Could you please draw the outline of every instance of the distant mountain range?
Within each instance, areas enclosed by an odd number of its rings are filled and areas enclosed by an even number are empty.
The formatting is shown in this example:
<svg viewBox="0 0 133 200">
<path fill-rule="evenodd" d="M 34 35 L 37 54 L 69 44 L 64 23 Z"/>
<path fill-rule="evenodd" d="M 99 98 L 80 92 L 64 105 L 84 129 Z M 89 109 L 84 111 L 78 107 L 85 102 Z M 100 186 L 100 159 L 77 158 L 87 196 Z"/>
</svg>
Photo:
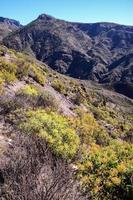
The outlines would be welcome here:
<svg viewBox="0 0 133 200">
<path fill-rule="evenodd" d="M 34 21 L 23 27 L 17 22 L 13 20 L 3 19 L 3 22 L 0 23 L 0 31 L 2 26 L 2 32 L 0 32 L 1 37 L 6 36 L 3 40 L 3 44 L 10 48 L 12 48 L 19 51 L 23 51 L 34 56 L 39 60 L 43 62 L 48 64 L 51 68 L 59 72 L 76 78 L 88 80 L 92 80 L 99 83 L 107 85 L 111 88 L 133 99 L 133 27 L 131 26 L 120 25 L 113 23 L 78 23 L 67 22 L 63 20 L 60 20 L 45 14 L 42 14 Z"/>
<path fill-rule="evenodd" d="M 18 21 L 11 19 L 0 17 L 0 41 L 6 36 L 11 33 L 15 31 L 21 27 L 22 27 L 22 26 Z"/>
</svg>

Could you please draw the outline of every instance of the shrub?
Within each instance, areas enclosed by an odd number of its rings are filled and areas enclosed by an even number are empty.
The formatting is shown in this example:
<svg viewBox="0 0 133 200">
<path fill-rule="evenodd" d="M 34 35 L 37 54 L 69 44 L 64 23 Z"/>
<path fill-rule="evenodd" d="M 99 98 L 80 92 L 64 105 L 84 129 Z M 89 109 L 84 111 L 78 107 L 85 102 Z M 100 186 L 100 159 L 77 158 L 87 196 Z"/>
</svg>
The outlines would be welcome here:
<svg viewBox="0 0 133 200">
<path fill-rule="evenodd" d="M 50 108 L 52 110 L 58 110 L 58 103 L 54 96 L 50 93 L 47 91 L 40 90 L 40 88 L 32 84 L 28 84 L 23 87 L 23 88 L 19 90 L 16 96 L 16 102 L 20 103 L 21 105 L 21 107 L 26 107 L 30 106 L 31 107 L 35 107 Z"/>
<path fill-rule="evenodd" d="M 2 71 L 3 70 L 4 70 L 10 73 L 11 75 L 11 73 L 16 74 L 16 72 L 17 66 L 13 63 L 5 61 L 4 60 L 1 64 Z"/>
<path fill-rule="evenodd" d="M 24 95 L 31 96 L 38 96 L 40 93 L 38 88 L 31 84 L 27 85 L 29 84 L 26 85 L 18 92 L 21 93 Z"/>
<path fill-rule="evenodd" d="M 17 55 L 16 63 L 17 67 L 17 71 L 16 73 L 18 78 L 27 77 L 25 76 L 30 76 L 37 82 L 42 85 L 44 85 L 45 81 L 45 75 L 41 68 L 39 67 L 41 66 L 38 66 L 28 57 L 22 54 L 19 55 L 18 53 Z"/>
<path fill-rule="evenodd" d="M 72 119 L 72 125 L 77 132 L 81 139 L 82 143 L 89 145 L 90 144 L 93 142 L 104 145 L 107 145 L 110 139 L 108 135 L 104 129 L 99 125 L 95 119 L 92 114 L 86 112 L 80 109 L 77 109 L 76 114 L 77 112 L 78 117 L 74 119 Z"/>
<path fill-rule="evenodd" d="M 19 109 L 20 108 L 30 108 L 28 107 L 34 108 L 38 106 L 38 101 L 40 97 L 41 93 L 39 89 L 39 88 L 32 84 L 27 84 L 18 91 L 15 97 L 15 101 Z"/>
<path fill-rule="evenodd" d="M 0 91 L 3 85 L 3 80 L 1 74 L 0 72 Z"/>
<path fill-rule="evenodd" d="M 48 107 L 53 110 L 56 110 L 54 109 L 58 110 L 58 103 L 54 96 L 49 92 L 47 91 L 43 92 L 41 92 L 41 94 L 38 100 L 37 106 L 41 106 L 46 108 L 47 107 Z"/>
<path fill-rule="evenodd" d="M 37 65 L 29 58 L 22 54 L 17 53 L 13 56 L 10 52 L 11 60 L 12 61 L 7 61 L 5 57 L 1 57 L 0 60 L 0 68 L 2 76 L 3 81 L 5 81 L 9 83 L 14 81 L 16 78 L 20 79 L 24 77 L 30 76 L 37 82 L 42 85 L 44 85 L 46 77 L 45 78 L 45 73 L 43 71 L 40 66 Z M 0 76 L 1 78 L 1 74 Z"/>
<path fill-rule="evenodd" d="M 1 81 L 2 79 L 4 83 L 5 81 L 9 83 L 14 81 L 16 78 L 16 70 L 17 68 L 15 64 L 10 62 L 4 61 L 2 58 L 0 61 L 0 66 L 1 74 L 0 72 Z"/>
<path fill-rule="evenodd" d="M 78 168 L 79 170 L 77 176 L 79 179 L 81 183 L 83 190 L 88 194 L 91 199 L 126 199 L 132 199 L 133 197 L 133 182 L 132 178 L 133 172 L 133 146 L 128 144 L 128 143 L 120 141 L 112 141 L 109 146 L 105 147 L 99 147 L 101 146 L 95 144 L 91 144 L 90 149 L 88 153 L 88 157 L 80 163 L 78 164 Z"/>
<path fill-rule="evenodd" d="M 17 69 L 17 73 L 16 71 L 17 78 L 21 78 L 25 76 L 25 77 L 28 76 L 30 67 L 30 63 L 25 60 L 23 59 L 25 58 L 21 59 L 23 58 L 18 58 L 16 61 Z"/>
<path fill-rule="evenodd" d="M 37 82 L 42 85 L 44 85 L 46 80 L 46 79 L 45 75 L 41 69 L 38 69 L 40 68 L 36 65 L 32 64 L 30 67 L 31 73 L 30 71 L 30 76 Z"/>
<path fill-rule="evenodd" d="M 14 101 L 17 106 L 17 108 L 26 108 L 30 107 L 35 108 L 37 106 L 39 98 L 41 94 L 41 93 L 38 87 L 32 84 L 27 84 L 21 88 L 16 94 L 14 100 Z"/>
<path fill-rule="evenodd" d="M 16 109 L 16 105 L 14 101 L 12 99 L 8 98 L 1 98 L 0 101 L 0 108 L 1 106 L 0 114 L 5 114 L 3 115 L 8 114 L 11 112 L 11 111 Z"/>
<path fill-rule="evenodd" d="M 75 94 L 72 99 L 73 103 L 79 106 L 81 105 L 79 104 L 83 104 L 86 103 L 86 100 L 84 96 L 79 92 Z"/>
<path fill-rule="evenodd" d="M 20 119 L 22 120 L 18 121 L 18 125 L 19 129 L 27 134 L 36 134 L 45 139 L 46 140 L 53 151 L 57 156 L 60 156 L 66 159 L 70 159 L 73 158 L 77 151 L 79 146 L 79 138 L 76 133 L 74 129 L 70 128 L 68 119 L 65 117 L 55 113 L 56 112 L 47 111 L 47 112 L 41 109 L 39 110 L 33 111 L 31 110 L 24 113 L 24 115 L 20 112 L 15 119 Z"/>
<path fill-rule="evenodd" d="M 55 79 L 52 83 L 52 87 L 59 92 L 63 94 L 67 93 L 66 92 L 66 89 L 63 82 L 61 80 Z"/>
<path fill-rule="evenodd" d="M 7 52 L 7 48 L 3 46 L 0 46 L 0 56 L 5 56 L 5 55 Z"/>
<path fill-rule="evenodd" d="M 4 153 L 3 160 L 3 165 L 0 170 L 0 189 L 1 187 L 0 195 L 0 199 L 7 200 L 23 200 L 21 199 L 30 200 L 84 200 L 81 195 L 82 195 L 79 190 L 79 185 L 73 177 L 73 172 L 70 168 L 68 163 L 64 160 L 56 157 L 50 150 L 48 146 L 44 140 L 35 135 L 30 135 L 28 136 L 20 133 L 16 133 L 14 129 L 14 134 L 15 136 L 13 140 L 13 146 L 16 148 L 8 148 L 6 155 Z"/>
</svg>

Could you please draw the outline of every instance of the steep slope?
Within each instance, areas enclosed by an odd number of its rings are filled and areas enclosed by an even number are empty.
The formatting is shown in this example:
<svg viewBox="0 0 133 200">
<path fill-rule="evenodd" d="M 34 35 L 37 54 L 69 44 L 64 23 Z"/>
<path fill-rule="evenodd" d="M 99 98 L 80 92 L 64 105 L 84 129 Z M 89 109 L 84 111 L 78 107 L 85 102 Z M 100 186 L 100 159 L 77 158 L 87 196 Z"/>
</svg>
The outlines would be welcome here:
<svg viewBox="0 0 133 200">
<path fill-rule="evenodd" d="M 108 199 L 112 200 L 117 199 L 124 200 L 133 198 L 132 188 L 133 143 L 133 137 L 132 133 L 133 127 L 133 100 L 115 92 L 104 89 L 94 82 L 77 80 L 60 74 L 51 69 L 45 64 L 30 56 L 10 50 L 5 47 L 1 46 L 0 52 L 4 51 L 4 54 L 0 54 L 0 147 L 0 199 L 21 200 L 78 200 L 97 199 L 102 200 Z"/>
<path fill-rule="evenodd" d="M 129 53 L 132 58 L 133 46 L 133 26 L 127 26 L 110 23 L 101 23 L 87 24 L 66 22 L 66 21 L 56 19 L 50 16 L 44 14 L 41 15 L 34 21 L 15 33 L 4 39 L 4 44 L 11 48 L 21 51 L 27 52 L 35 56 L 39 60 L 47 63 L 50 67 L 59 72 L 74 77 L 82 79 L 88 79 L 93 80 L 97 82 L 103 83 L 105 82 L 104 78 L 106 75 L 106 82 L 113 86 L 114 84 L 117 85 L 118 80 L 116 80 L 116 76 L 113 78 L 111 78 L 111 74 L 113 75 L 111 66 L 116 65 L 117 60 L 122 59 L 125 64 Z M 123 74 L 127 75 L 127 68 L 121 66 L 117 72 L 119 77 L 123 82 Z M 123 84 L 129 84 L 129 89 L 132 82 L 131 76 L 128 76 L 128 82 Z M 126 94 L 124 91 L 123 93 L 130 97 L 132 97 L 131 93 L 133 89 Z M 130 68 L 132 67 L 132 63 L 128 63 L 131 65 Z M 120 92 L 122 90 L 117 90 Z M 129 71 L 132 73 L 132 70 Z"/>
<path fill-rule="evenodd" d="M 113 84 L 113 86 L 116 91 L 121 93 L 131 98 L 133 98 L 133 52 L 132 54 L 130 53 L 117 60 L 110 65 L 108 66 L 109 70 L 109 72 L 103 75 L 101 79 L 100 77 L 100 82 L 103 83 L 109 83 L 109 82 Z"/>
<path fill-rule="evenodd" d="M 22 27 L 22 26 L 18 21 L 11 19 L 0 17 L 0 41 L 9 34 L 10 34 L 15 31 Z"/>
<path fill-rule="evenodd" d="M 67 22 L 60 20 L 58 20 L 52 17 L 45 15 L 41 15 L 38 19 L 32 22 L 21 30 L 15 33 L 7 39 L 9 40 L 8 42 L 5 38 L 4 43 L 6 44 L 13 48 L 20 50 L 26 50 L 31 52 L 35 54 L 36 58 L 42 61 L 45 61 L 56 69 L 56 67 L 60 68 L 58 70 L 63 73 L 67 72 L 69 65 L 67 65 L 67 61 L 71 63 L 72 59 L 73 61 L 73 57 L 72 53 L 81 52 L 84 54 L 89 45 L 91 45 L 91 38 L 90 38 L 77 28 L 71 24 Z M 63 62 L 64 60 L 64 64 L 63 66 Z M 14 45 L 13 43 L 14 40 Z"/>
</svg>

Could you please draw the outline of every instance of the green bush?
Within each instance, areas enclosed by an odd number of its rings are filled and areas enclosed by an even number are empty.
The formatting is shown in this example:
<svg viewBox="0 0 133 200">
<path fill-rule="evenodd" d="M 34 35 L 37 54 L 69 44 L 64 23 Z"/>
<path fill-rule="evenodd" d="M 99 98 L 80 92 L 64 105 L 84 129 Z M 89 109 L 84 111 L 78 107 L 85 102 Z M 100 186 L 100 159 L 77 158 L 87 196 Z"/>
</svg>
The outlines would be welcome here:
<svg viewBox="0 0 133 200">
<path fill-rule="evenodd" d="M 1 76 L 1 72 L 0 75 L 0 91 L 2 88 L 3 84 L 3 80 Z"/>
<path fill-rule="evenodd" d="M 7 81 L 6 82 L 10 83 L 16 80 L 17 79 L 21 79 L 24 77 L 30 76 L 31 77 L 37 82 L 42 85 L 44 85 L 46 80 L 45 74 L 41 68 L 41 67 L 35 64 L 34 61 L 27 56 L 20 53 L 11 53 L 11 51 L 10 51 L 8 52 L 10 61 L 8 61 L 6 57 L 2 56 L 0 58 L 0 80 L 1 78 L 3 82 Z"/>
<path fill-rule="evenodd" d="M 0 71 L 1 69 L 0 74 L 1 83 L 4 82 L 8 82 L 8 83 L 12 82 L 16 80 L 16 71 L 17 67 L 14 63 L 8 62 L 3 59 L 0 59 Z"/>
<path fill-rule="evenodd" d="M 59 92 L 63 94 L 67 93 L 66 92 L 66 89 L 63 82 L 61 80 L 55 79 L 52 83 L 52 87 Z"/>
<path fill-rule="evenodd" d="M 30 76 L 37 82 L 42 85 L 44 85 L 46 81 L 46 79 L 45 75 L 41 69 L 36 65 L 32 64 L 30 67 L 31 73 L 30 71 Z"/>
<path fill-rule="evenodd" d="M 31 107 L 35 107 L 50 108 L 52 110 L 58 110 L 58 103 L 54 96 L 50 93 L 47 91 L 40 90 L 40 88 L 32 84 L 28 84 L 26 85 L 18 91 L 16 97 L 17 97 L 16 101 L 20 101 L 20 103 L 23 98 L 23 103 L 24 107 L 30 106 Z"/>
<path fill-rule="evenodd" d="M 70 128 L 69 122 L 67 118 L 58 114 L 54 113 L 56 112 L 47 111 L 40 109 L 35 111 L 31 110 L 24 113 L 20 112 L 15 117 L 13 114 L 12 119 L 18 120 L 16 119 L 22 119 L 20 120 L 19 120 L 17 125 L 19 129 L 27 134 L 36 134 L 41 137 L 47 141 L 50 147 L 57 156 L 60 156 L 66 159 L 70 159 L 74 157 L 78 149 L 79 145 L 79 138 L 74 129 Z"/>
<path fill-rule="evenodd" d="M 107 132 L 101 127 L 95 119 L 92 114 L 86 112 L 80 109 L 77 109 L 76 112 L 78 116 L 76 118 L 72 119 L 72 125 L 77 132 L 80 137 L 80 138 L 82 142 L 83 143 L 88 145 L 92 143 L 93 142 L 102 145 L 107 145 L 110 140 L 110 137 L 109 137 Z"/>
<path fill-rule="evenodd" d="M 40 94 L 39 89 L 35 86 L 31 84 L 28 84 L 24 86 L 18 93 L 20 93 L 24 95 L 31 96 L 38 96 Z"/>
<path fill-rule="evenodd" d="M 105 147 L 100 147 L 100 146 L 93 143 L 89 148 L 88 157 L 85 158 L 82 162 L 77 165 L 79 170 L 77 174 L 77 176 L 80 181 L 83 191 L 84 191 L 89 194 L 88 195 L 90 199 L 100 199 L 98 200 L 106 199 L 104 200 L 111 199 L 109 200 L 116 199 L 132 199 L 133 197 L 133 182 L 132 178 L 133 174 L 133 145 L 129 145 L 128 143 L 121 141 L 115 141 L 115 140 L 111 142 L 109 146 Z"/>
</svg>

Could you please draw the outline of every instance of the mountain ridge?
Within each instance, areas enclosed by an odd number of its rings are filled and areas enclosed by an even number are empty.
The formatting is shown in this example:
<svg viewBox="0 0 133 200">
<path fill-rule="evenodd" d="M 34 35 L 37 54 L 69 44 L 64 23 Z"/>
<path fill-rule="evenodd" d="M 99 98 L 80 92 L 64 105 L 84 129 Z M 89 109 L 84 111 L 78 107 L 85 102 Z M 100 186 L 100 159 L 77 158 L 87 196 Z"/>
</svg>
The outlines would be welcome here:
<svg viewBox="0 0 133 200">
<path fill-rule="evenodd" d="M 126 55 L 131 54 L 132 56 L 133 48 L 133 26 L 128 26 L 105 22 L 101 23 L 82 23 L 68 22 L 64 20 L 60 20 L 45 14 L 41 14 L 37 19 L 25 26 L 21 29 L 6 37 L 3 41 L 4 45 L 13 49 L 29 53 L 34 56 L 39 60 L 43 62 L 48 64 L 51 68 L 63 74 L 71 76 L 75 78 L 92 80 L 104 84 L 106 77 L 106 82 L 114 89 L 113 85 L 119 84 L 119 82 L 123 81 L 122 74 L 126 74 L 127 69 L 123 67 L 117 67 L 117 72 L 118 76 L 115 75 L 114 81 L 112 78 L 114 71 L 112 74 L 112 69 L 115 65 L 118 60 L 122 59 L 122 57 L 126 59 Z M 130 74 L 131 74 L 126 81 L 127 86 L 133 84 L 132 79 L 133 72 L 132 71 L 132 64 L 131 62 L 127 68 Z M 126 94 L 131 98 L 133 96 Z"/>
<path fill-rule="evenodd" d="M 3 38 L 15 31 L 22 27 L 22 26 L 19 21 L 16 21 L 16 20 L 3 17 L 0 17 L 0 40 L 1 42 Z"/>
</svg>

